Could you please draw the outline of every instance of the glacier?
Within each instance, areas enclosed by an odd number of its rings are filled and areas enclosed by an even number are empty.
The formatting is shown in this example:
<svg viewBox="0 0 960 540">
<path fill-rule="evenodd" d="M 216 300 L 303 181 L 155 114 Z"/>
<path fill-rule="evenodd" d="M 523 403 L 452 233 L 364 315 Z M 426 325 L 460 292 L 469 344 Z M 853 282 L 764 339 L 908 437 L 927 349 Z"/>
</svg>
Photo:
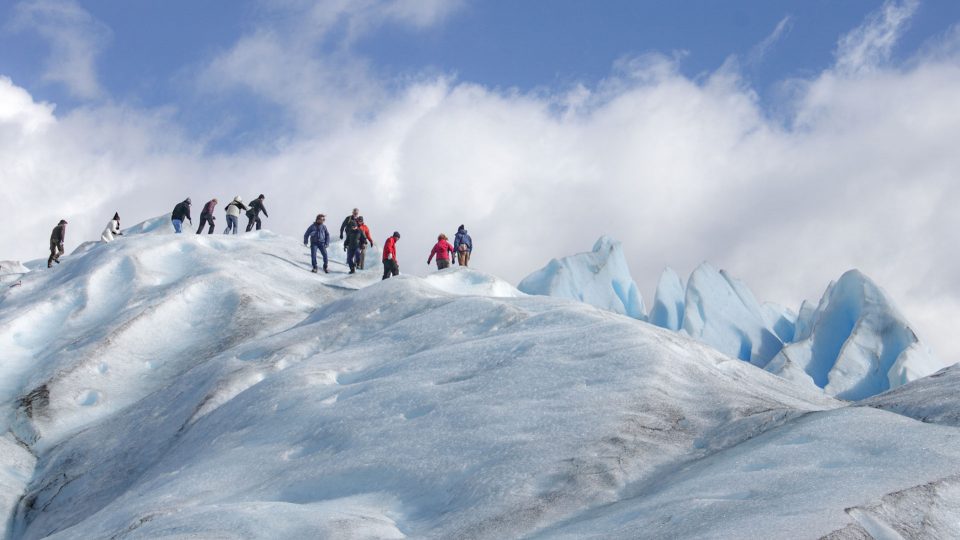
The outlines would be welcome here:
<svg viewBox="0 0 960 540">
<path fill-rule="evenodd" d="M 21 286 L 0 290 L 0 419 L 0 503 L 8 538 L 137 538 L 176 537 L 312 538 L 638 538 L 862 538 L 865 530 L 941 537 L 959 523 L 960 433 L 956 424 L 958 400 L 947 391 L 956 371 L 912 382 L 872 401 L 850 404 L 806 383 L 779 377 L 685 335 L 572 299 L 526 294 L 494 276 L 462 268 L 381 281 L 377 268 L 347 275 L 341 250 L 332 248 L 331 275 L 310 274 L 308 250 L 297 241 L 265 230 L 232 237 L 170 234 L 164 217 L 128 229 L 119 241 L 78 248 L 54 269 L 23 273 Z M 931 384 L 937 389 L 936 413 L 919 408 Z M 933 514 L 919 521 L 909 509 L 920 500 Z"/>
<path fill-rule="evenodd" d="M 518 289 L 526 294 L 551 296 L 577 300 L 640 320 L 646 320 L 645 307 L 639 289 L 630 274 L 621 243 L 607 236 L 602 236 L 595 244 L 592 251 L 552 260 L 543 268 L 529 275 L 519 283 Z"/>
<path fill-rule="evenodd" d="M 665 269 L 659 280 L 648 322 L 657 326 L 686 334 L 726 354 L 802 384 L 823 389 L 829 394 L 848 400 L 862 399 L 926 376 L 949 364 L 936 358 L 920 341 L 906 320 L 886 294 L 864 274 L 855 270 L 847 272 L 836 282 L 829 284 L 818 306 L 804 300 L 798 312 L 771 302 L 759 303 L 747 285 L 705 261 L 693 271 L 686 284 L 672 268 Z M 575 299 L 620 313 L 615 283 L 635 285 L 620 245 L 608 237 L 602 237 L 596 246 L 617 246 L 617 263 L 597 272 L 596 252 L 555 259 L 520 283 L 520 289 L 532 293 Z"/>
</svg>

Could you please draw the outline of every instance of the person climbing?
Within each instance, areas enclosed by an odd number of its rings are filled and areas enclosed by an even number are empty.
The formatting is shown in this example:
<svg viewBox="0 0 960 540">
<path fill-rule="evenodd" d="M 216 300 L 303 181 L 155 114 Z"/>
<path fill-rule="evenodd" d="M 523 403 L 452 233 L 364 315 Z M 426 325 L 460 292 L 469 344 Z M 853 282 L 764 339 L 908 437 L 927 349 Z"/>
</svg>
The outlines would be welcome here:
<svg viewBox="0 0 960 540">
<path fill-rule="evenodd" d="M 53 228 L 50 239 L 50 256 L 48 259 L 47 267 L 50 268 L 53 262 L 60 263 L 59 258 L 64 252 L 65 233 L 67 222 L 66 220 L 61 219 L 56 227 Z"/>
<path fill-rule="evenodd" d="M 321 252 L 323 260 L 323 268 L 324 273 L 328 273 L 328 261 L 327 248 L 330 238 L 328 230 L 324 224 L 325 218 L 325 214 L 318 214 L 314 223 L 309 226 L 304 235 L 304 246 L 308 245 L 308 239 L 311 250 L 312 273 L 318 273 L 317 256 L 317 250 Z"/>
<path fill-rule="evenodd" d="M 215 221 L 215 217 L 214 212 L 215 208 L 219 201 L 215 198 L 205 204 L 201 212 L 200 219 L 200 223 L 196 234 L 201 234 L 205 224 L 209 223 L 208 235 L 214 233 Z"/>
<path fill-rule="evenodd" d="M 256 223 L 256 230 L 261 230 L 261 221 L 258 214 L 262 211 L 265 216 L 269 217 L 263 202 L 265 195 L 261 194 L 250 203 L 246 213 L 249 221 L 246 227 L 246 232 L 250 232 Z"/>
<path fill-rule="evenodd" d="M 190 213 L 191 207 L 191 200 L 188 196 L 183 202 L 177 204 L 172 212 L 171 219 L 175 232 L 179 235 L 182 231 L 182 224 L 185 219 L 190 222 L 192 227 L 192 221 Z"/>
<path fill-rule="evenodd" d="M 436 256 L 436 262 L 438 270 L 442 270 L 449 267 L 454 250 L 448 241 L 446 235 L 442 233 L 438 236 L 438 240 L 433 248 L 428 259 L 427 264 L 429 265 L 434 256 Z"/>
<path fill-rule="evenodd" d="M 454 249 L 459 265 L 467 268 L 472 251 L 472 240 L 465 227 L 465 226 L 461 223 L 455 236 Z"/>
<path fill-rule="evenodd" d="M 347 263 L 350 269 L 349 273 L 354 274 L 359 262 L 361 245 L 361 240 L 363 233 L 359 227 L 358 221 L 353 221 L 349 226 L 346 232 L 346 238 L 344 243 L 344 247 L 347 252 Z"/>
<path fill-rule="evenodd" d="M 396 243 L 400 238 L 400 233 L 396 231 L 384 242 L 382 260 L 384 268 L 383 280 L 399 275 L 399 267 L 396 252 Z"/>
<path fill-rule="evenodd" d="M 348 231 L 351 223 L 356 223 L 357 219 L 359 216 L 359 208 L 354 208 L 351 214 L 346 217 L 342 223 L 339 236 L 342 241 L 344 239 L 345 231 Z"/>
<path fill-rule="evenodd" d="M 238 234 L 239 227 L 238 222 L 241 211 L 246 212 L 247 208 L 243 203 L 241 197 L 238 195 L 225 207 L 227 226 L 223 234 L 228 234 L 232 232 L 234 235 Z"/>
<path fill-rule="evenodd" d="M 365 261 L 365 254 L 368 243 L 372 248 L 374 244 L 369 227 L 365 224 L 363 216 L 359 216 L 357 219 L 358 227 L 361 230 L 359 260 L 357 266 L 360 270 L 364 269 Z"/>
<path fill-rule="evenodd" d="M 119 214 L 117 212 L 107 225 L 101 236 L 101 240 L 104 242 L 112 242 L 117 236 L 124 235 L 120 230 Z"/>
</svg>

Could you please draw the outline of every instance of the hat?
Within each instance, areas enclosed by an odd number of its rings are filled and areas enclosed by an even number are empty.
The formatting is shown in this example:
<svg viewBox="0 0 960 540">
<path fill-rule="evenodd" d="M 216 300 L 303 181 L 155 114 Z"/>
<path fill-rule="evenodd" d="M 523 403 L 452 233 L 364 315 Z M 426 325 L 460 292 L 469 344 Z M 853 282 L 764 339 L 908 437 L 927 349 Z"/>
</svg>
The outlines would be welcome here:
<svg viewBox="0 0 960 540">
<path fill-rule="evenodd" d="M 115 214 L 113 218 L 114 220 L 118 220 L 119 222 L 119 216 L 118 212 L 116 213 Z"/>
<path fill-rule="evenodd" d="M 258 198 L 261 199 L 265 199 L 265 195 L 264 194 L 260 194 Z"/>
<path fill-rule="evenodd" d="M 394 231 L 392 235 L 394 238 L 399 239 L 400 239 L 400 233 L 396 231 Z"/>
<path fill-rule="evenodd" d="M 62 219 L 61 219 L 58 224 L 59 225 L 64 225 L 68 223 L 66 220 Z"/>
</svg>

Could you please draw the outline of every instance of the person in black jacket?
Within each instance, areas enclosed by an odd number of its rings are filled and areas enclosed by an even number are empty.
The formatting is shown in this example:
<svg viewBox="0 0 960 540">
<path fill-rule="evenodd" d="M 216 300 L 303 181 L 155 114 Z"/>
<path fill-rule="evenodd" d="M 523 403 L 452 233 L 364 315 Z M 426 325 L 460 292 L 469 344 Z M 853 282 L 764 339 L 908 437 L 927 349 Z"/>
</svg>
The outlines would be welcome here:
<svg viewBox="0 0 960 540">
<path fill-rule="evenodd" d="M 255 223 L 257 231 L 261 229 L 261 221 L 258 214 L 262 211 L 265 216 L 270 217 L 263 203 L 266 195 L 260 194 L 257 198 L 250 202 L 246 214 L 248 218 L 248 224 L 246 228 L 246 233 L 252 230 Z"/>
<path fill-rule="evenodd" d="M 190 212 L 191 208 L 191 200 L 189 197 L 176 205 L 171 215 L 171 220 L 176 234 L 182 233 L 182 226 L 184 219 L 190 222 L 192 227 L 192 221 Z"/>
<path fill-rule="evenodd" d="M 50 239 L 50 255 L 47 266 L 50 268 L 53 262 L 60 263 L 59 258 L 64 252 L 65 231 L 67 223 L 66 220 L 61 219 L 56 227 L 52 231 Z"/>
<path fill-rule="evenodd" d="M 344 239 L 345 231 L 349 231 L 351 227 L 351 224 L 356 223 L 359 216 L 359 208 L 354 208 L 351 214 L 344 219 L 340 228 L 340 239 L 343 240 Z"/>
</svg>

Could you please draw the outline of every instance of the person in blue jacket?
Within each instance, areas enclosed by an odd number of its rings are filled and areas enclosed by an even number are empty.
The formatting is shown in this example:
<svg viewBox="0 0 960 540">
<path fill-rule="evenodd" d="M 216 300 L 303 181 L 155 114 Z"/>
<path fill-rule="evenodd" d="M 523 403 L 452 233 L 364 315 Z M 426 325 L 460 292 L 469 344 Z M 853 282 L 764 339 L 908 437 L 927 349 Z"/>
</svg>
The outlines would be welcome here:
<svg viewBox="0 0 960 540">
<path fill-rule="evenodd" d="M 308 240 L 311 250 L 312 273 L 318 273 L 317 254 L 318 249 L 321 252 L 323 260 L 323 268 L 324 273 L 328 273 L 328 261 L 327 248 L 330 238 L 328 230 L 325 225 L 325 214 L 318 214 L 315 221 L 307 230 L 304 235 L 304 246 L 308 245 Z"/>
<path fill-rule="evenodd" d="M 459 265 L 464 267 L 468 266 L 471 253 L 472 253 L 472 240 L 465 227 L 462 223 L 461 223 L 455 236 L 454 249 L 457 256 L 458 262 Z"/>
</svg>

